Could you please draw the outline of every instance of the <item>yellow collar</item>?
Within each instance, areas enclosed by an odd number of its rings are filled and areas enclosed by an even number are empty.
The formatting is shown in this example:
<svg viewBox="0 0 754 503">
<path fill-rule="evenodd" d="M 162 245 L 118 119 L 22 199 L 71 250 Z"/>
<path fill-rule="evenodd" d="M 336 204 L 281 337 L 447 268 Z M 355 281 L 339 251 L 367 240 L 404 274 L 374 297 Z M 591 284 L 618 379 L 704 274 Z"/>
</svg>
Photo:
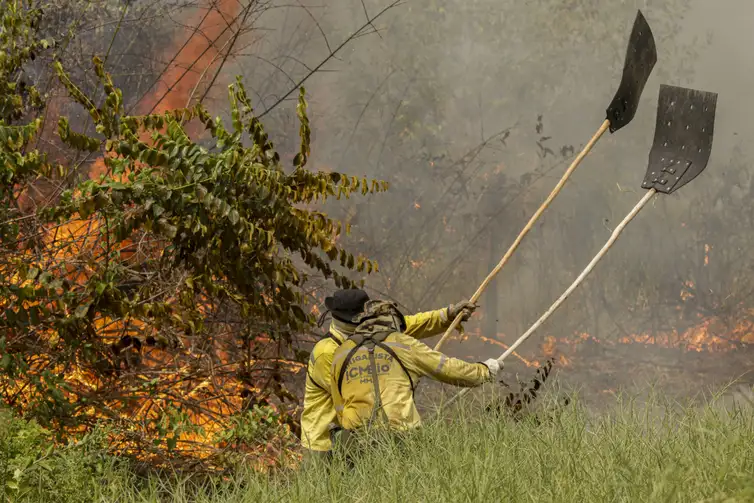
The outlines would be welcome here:
<svg viewBox="0 0 754 503">
<path fill-rule="evenodd" d="M 342 342 L 344 342 L 348 337 L 354 333 L 356 326 L 352 324 L 345 323 L 335 319 L 333 319 L 330 325 L 329 332 L 332 334 Z"/>
</svg>

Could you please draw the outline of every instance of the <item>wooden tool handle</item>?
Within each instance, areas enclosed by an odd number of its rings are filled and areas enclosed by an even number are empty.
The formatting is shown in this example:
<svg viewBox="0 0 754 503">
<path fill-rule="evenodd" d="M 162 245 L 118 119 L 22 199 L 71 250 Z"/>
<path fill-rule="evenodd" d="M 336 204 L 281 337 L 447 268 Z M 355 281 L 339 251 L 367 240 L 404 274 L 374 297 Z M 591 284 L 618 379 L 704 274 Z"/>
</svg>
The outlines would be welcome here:
<svg viewBox="0 0 754 503">
<path fill-rule="evenodd" d="M 606 119 L 599 129 L 579 154 L 573 161 L 560 180 L 544 202 L 530 219 L 498 264 L 488 275 L 479 287 L 470 300 L 472 303 L 476 303 L 490 282 L 499 272 L 508 261 L 519 245 L 525 236 L 531 229 L 542 214 L 556 197 L 563 187 L 570 176 L 604 133 L 608 130 L 610 122 Z M 460 313 L 454 320 L 438 342 L 434 349 L 438 351 L 455 328 L 459 325 L 462 316 Z"/>
<path fill-rule="evenodd" d="M 613 245 L 627 225 L 651 199 L 657 191 L 653 188 L 644 196 L 615 229 L 606 243 L 587 266 L 570 286 L 534 324 L 512 345 L 498 358 L 499 363 L 503 361 L 518 347 L 525 341 L 554 313 L 573 291 L 579 286 Z M 446 406 L 454 402 L 469 391 L 472 388 L 465 388 L 443 405 Z"/>
</svg>

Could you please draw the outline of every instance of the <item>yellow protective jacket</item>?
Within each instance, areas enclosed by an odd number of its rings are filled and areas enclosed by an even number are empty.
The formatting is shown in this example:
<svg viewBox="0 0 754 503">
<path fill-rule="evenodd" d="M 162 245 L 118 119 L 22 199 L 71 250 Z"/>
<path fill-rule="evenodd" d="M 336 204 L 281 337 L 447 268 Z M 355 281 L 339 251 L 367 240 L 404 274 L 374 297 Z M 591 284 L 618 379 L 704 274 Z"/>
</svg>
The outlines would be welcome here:
<svg viewBox="0 0 754 503">
<path fill-rule="evenodd" d="M 353 332 L 355 326 L 332 320 L 328 336 L 319 341 L 313 348 L 308 363 L 303 410 L 301 418 L 301 441 L 305 448 L 316 451 L 328 451 L 332 448 L 328 427 L 337 419 L 330 391 L 331 374 L 333 355 L 336 350 Z M 422 339 L 431 337 L 445 331 L 452 321 L 448 316 L 448 307 L 434 311 L 424 312 L 406 316 L 406 336 Z"/>
<path fill-rule="evenodd" d="M 384 415 L 389 423 L 389 428 L 395 430 L 405 430 L 417 427 L 422 423 L 413 398 L 413 387 L 421 377 L 428 376 L 441 382 L 464 387 L 478 386 L 490 379 L 489 369 L 483 363 L 470 363 L 444 355 L 421 342 L 400 332 L 392 332 L 374 350 L 382 410 L 377 412 L 375 425 L 384 427 Z M 375 397 L 367 346 L 363 345 L 351 353 L 357 345 L 353 340 L 348 340 L 336 349 L 333 358 L 331 377 L 331 391 L 338 421 L 343 428 L 356 429 L 367 425 L 374 409 Z M 341 371 L 348 354 L 352 353 L 343 372 L 341 378 Z"/>
</svg>

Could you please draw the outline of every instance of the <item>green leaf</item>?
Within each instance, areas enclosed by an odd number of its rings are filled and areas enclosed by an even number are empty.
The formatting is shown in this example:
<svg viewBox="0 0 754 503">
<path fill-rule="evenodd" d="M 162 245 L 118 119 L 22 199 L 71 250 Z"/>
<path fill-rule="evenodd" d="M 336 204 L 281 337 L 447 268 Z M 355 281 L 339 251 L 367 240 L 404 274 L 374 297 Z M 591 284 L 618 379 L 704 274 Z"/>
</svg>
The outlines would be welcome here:
<svg viewBox="0 0 754 503">
<path fill-rule="evenodd" d="M 297 305 L 292 305 L 291 308 L 295 317 L 301 321 L 303 322 L 307 321 L 307 317 L 303 310 Z"/>
<path fill-rule="evenodd" d="M 229 215 L 231 208 L 226 201 L 222 200 L 221 201 L 220 205 L 221 213 L 221 217 L 225 218 Z"/>
<path fill-rule="evenodd" d="M 94 212 L 95 208 L 95 203 L 93 198 L 88 198 L 85 200 L 81 201 L 78 208 L 78 212 L 82 219 L 86 219 Z"/>
<path fill-rule="evenodd" d="M 104 185 L 114 190 L 123 190 L 127 188 L 127 187 L 124 183 L 117 181 L 111 181 L 104 184 Z"/>
</svg>

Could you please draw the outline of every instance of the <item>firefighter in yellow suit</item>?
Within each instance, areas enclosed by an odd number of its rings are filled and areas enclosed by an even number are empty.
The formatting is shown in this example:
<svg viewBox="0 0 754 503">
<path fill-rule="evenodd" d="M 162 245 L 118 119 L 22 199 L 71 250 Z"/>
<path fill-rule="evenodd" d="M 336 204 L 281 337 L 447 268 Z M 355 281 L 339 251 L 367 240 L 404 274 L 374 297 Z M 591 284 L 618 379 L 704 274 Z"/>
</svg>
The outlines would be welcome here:
<svg viewBox="0 0 754 503">
<path fill-rule="evenodd" d="M 490 359 L 482 363 L 469 363 L 459 359 L 448 357 L 406 334 L 408 322 L 393 303 L 382 301 L 368 301 L 363 313 L 354 319 L 359 325 L 351 336 L 334 351 L 331 376 L 331 391 L 338 421 L 347 436 L 352 437 L 353 432 L 372 426 L 393 431 L 407 431 L 415 428 L 422 423 L 413 398 L 414 388 L 420 378 L 426 376 L 441 382 L 463 387 L 475 387 L 494 378 L 502 366 L 496 359 Z"/>
<path fill-rule="evenodd" d="M 369 299 L 367 293 L 358 289 L 347 289 L 335 292 L 333 296 L 325 298 L 325 306 L 332 317 L 328 334 L 314 346 L 308 361 L 303 410 L 301 418 L 301 439 L 303 447 L 308 450 L 309 455 L 328 454 L 331 450 L 330 430 L 337 418 L 330 392 L 331 372 L 333 354 L 355 330 L 356 326 L 352 321 L 353 317 L 362 313 L 364 306 Z M 444 332 L 457 315 L 462 313 L 464 322 L 470 317 L 476 306 L 465 301 L 442 309 L 405 316 L 406 326 L 404 332 L 408 338 L 427 338 Z"/>
</svg>

